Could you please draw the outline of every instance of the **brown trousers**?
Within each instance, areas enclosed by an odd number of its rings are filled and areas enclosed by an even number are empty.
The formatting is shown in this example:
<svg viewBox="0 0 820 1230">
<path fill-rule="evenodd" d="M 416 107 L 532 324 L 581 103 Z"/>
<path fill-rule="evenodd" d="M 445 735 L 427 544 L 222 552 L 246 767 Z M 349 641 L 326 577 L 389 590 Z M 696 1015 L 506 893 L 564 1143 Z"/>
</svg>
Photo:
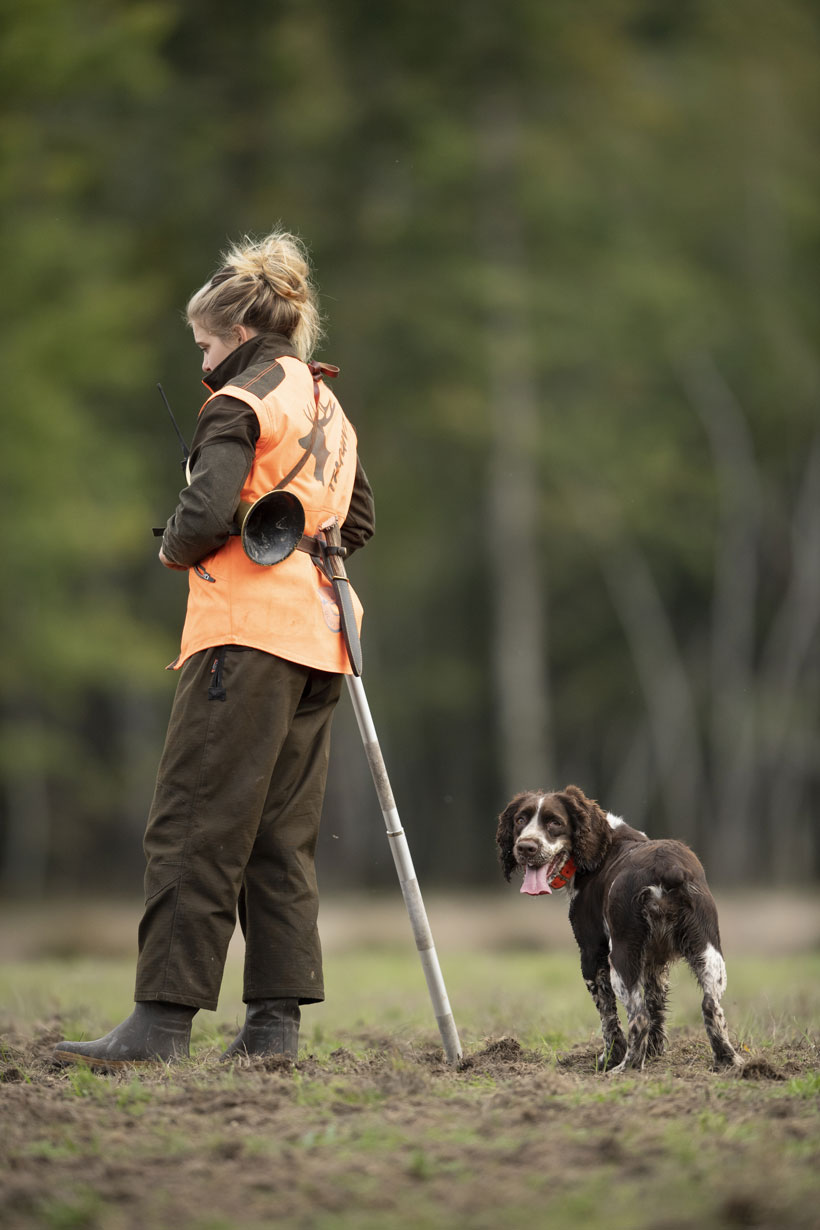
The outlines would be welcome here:
<svg viewBox="0 0 820 1230">
<path fill-rule="evenodd" d="M 189 659 L 181 669 L 145 836 L 145 910 L 140 924 L 135 999 L 163 1001 L 216 1009 L 226 956 L 238 913 L 245 939 L 244 999 L 296 998 L 304 1004 L 324 999 L 321 951 L 317 927 L 318 897 L 314 859 L 327 774 L 332 716 L 341 691 L 342 677 L 294 664 L 261 651 L 230 646 L 200 652 Z"/>
</svg>

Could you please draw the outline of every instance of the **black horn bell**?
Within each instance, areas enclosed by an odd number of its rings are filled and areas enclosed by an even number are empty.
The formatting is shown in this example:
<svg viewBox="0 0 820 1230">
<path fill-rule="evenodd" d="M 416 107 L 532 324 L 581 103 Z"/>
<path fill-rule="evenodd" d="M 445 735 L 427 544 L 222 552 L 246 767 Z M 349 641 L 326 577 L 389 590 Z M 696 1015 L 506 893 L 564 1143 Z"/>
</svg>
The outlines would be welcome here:
<svg viewBox="0 0 820 1230">
<path fill-rule="evenodd" d="M 305 522 L 305 512 L 300 500 L 291 492 L 272 490 L 251 504 L 241 504 L 238 512 L 242 545 L 246 554 L 252 562 L 265 566 L 274 565 L 283 561 L 296 549 L 304 532 Z"/>
</svg>

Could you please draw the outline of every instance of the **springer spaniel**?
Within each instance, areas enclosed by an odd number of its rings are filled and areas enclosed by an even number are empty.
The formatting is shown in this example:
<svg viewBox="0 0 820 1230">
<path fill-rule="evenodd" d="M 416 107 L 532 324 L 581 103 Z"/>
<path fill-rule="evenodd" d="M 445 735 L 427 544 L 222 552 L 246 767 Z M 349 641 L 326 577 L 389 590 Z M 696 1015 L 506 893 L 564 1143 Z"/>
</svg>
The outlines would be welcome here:
<svg viewBox="0 0 820 1230">
<path fill-rule="evenodd" d="M 669 964 L 682 956 L 689 964 L 703 993 L 702 1014 L 717 1068 L 743 1064 L 730 1042 L 720 1001 L 726 986 L 726 971 L 721 949 L 717 911 L 699 860 L 687 846 L 677 840 L 651 840 L 587 798 L 579 788 L 571 784 L 562 792 L 517 794 L 498 819 L 497 844 L 502 867 L 508 881 L 516 867 L 525 871 L 521 892 L 536 896 L 567 888 L 570 922 L 581 953 L 582 974 L 601 1017 L 604 1050 L 598 1061 L 599 1069 L 620 1072 L 630 1068 L 642 1069 L 647 1055 L 661 1055 L 666 1045 L 665 1021 Z M 624 1035 L 618 1017 L 616 995 L 628 1014 L 628 1039 Z"/>
</svg>

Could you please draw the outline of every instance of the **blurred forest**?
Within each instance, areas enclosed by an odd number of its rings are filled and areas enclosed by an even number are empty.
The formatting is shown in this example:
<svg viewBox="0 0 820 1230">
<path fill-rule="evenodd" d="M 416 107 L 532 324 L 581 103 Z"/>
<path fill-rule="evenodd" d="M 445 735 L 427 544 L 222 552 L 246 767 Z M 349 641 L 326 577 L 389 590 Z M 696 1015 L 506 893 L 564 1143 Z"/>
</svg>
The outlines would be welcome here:
<svg viewBox="0 0 820 1230">
<path fill-rule="evenodd" d="M 171 700 L 187 582 L 159 567 L 150 530 L 171 515 L 181 481 L 177 444 L 155 386 L 160 380 L 189 439 L 202 398 L 198 357 L 180 313 L 229 240 L 282 224 L 301 233 L 313 254 L 328 332 L 319 355 L 343 369 L 335 388 L 358 430 L 361 456 L 377 496 L 378 535 L 349 568 L 365 604 L 365 684 L 422 885 L 495 883 L 494 818 L 515 790 L 574 782 L 653 836 L 676 835 L 696 846 L 716 884 L 811 881 L 820 873 L 818 715 L 820 692 L 820 301 L 820 10 L 815 0 L 587 0 L 451 0 L 246 0 L 239 8 L 205 0 L 3 0 L 0 48 L 4 418 L 1 485 L 5 504 L 0 822 L 0 876 L 6 894 L 35 896 L 81 889 L 140 892 L 142 831 Z M 319 866 L 324 887 L 374 887 L 395 880 L 381 819 L 347 699 L 341 700 Z"/>
</svg>

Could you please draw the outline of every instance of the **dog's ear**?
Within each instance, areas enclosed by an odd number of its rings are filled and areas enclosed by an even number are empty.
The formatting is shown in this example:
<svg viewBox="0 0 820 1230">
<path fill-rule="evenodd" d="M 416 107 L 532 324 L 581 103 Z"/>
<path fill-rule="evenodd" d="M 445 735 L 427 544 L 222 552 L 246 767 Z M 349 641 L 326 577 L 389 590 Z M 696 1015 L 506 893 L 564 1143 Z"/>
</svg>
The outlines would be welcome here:
<svg viewBox="0 0 820 1230">
<path fill-rule="evenodd" d="M 514 839 L 514 820 L 524 795 L 519 793 L 511 801 L 499 817 L 496 838 L 499 859 L 505 878 L 509 882 L 512 872 L 517 868 L 517 863 L 513 853 Z"/>
<path fill-rule="evenodd" d="M 611 843 L 611 830 L 604 812 L 596 801 L 590 799 L 576 785 L 570 785 L 557 795 L 569 814 L 573 836 L 572 841 L 572 850 L 573 858 L 579 871 L 593 871 L 599 866 L 606 854 Z"/>
<path fill-rule="evenodd" d="M 578 786 L 572 784 L 565 787 L 564 791 L 561 793 L 561 797 L 570 796 L 574 803 L 582 809 L 587 809 L 592 806 L 597 806 L 594 800 L 590 800 Z"/>
</svg>

